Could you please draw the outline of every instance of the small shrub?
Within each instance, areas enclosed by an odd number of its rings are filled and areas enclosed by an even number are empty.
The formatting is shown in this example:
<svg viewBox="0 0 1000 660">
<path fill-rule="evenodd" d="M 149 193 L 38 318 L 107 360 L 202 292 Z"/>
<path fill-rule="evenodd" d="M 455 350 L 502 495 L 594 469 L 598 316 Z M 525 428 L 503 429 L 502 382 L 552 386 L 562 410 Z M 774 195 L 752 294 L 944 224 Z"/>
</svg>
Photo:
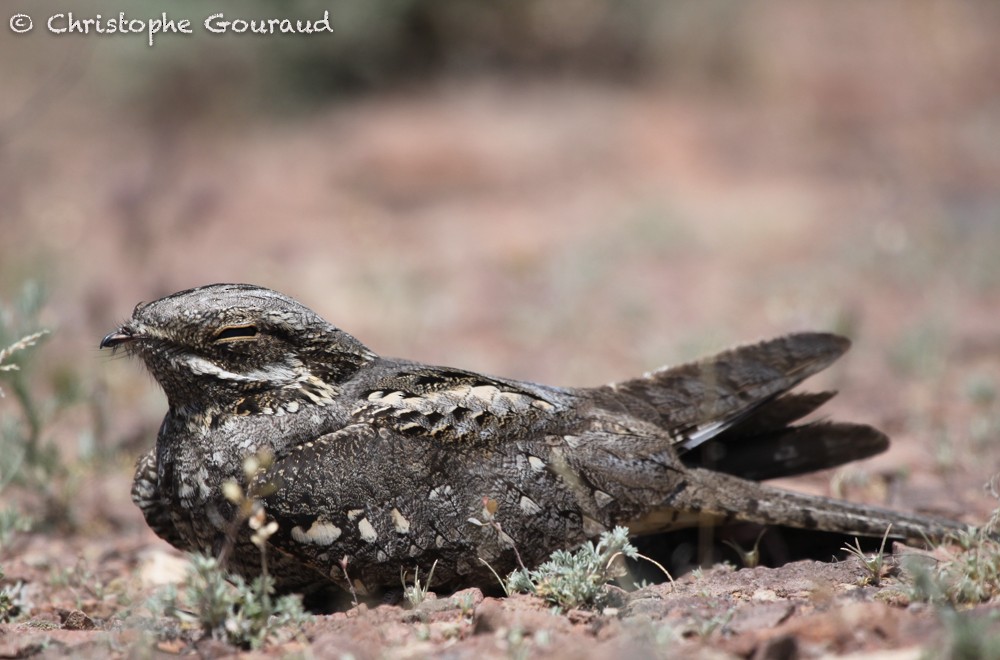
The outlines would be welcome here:
<svg viewBox="0 0 1000 660">
<path fill-rule="evenodd" d="M 855 538 L 855 545 L 846 544 L 842 549 L 858 559 L 865 568 L 867 573 L 865 581 L 877 587 L 880 586 L 885 564 L 885 546 L 891 527 L 891 523 L 887 528 L 882 540 L 878 552 L 869 557 L 863 551 L 857 538 Z"/>
<path fill-rule="evenodd" d="M 570 609 L 582 606 L 599 606 L 606 592 L 605 585 L 623 573 L 622 567 L 615 562 L 622 556 L 635 559 L 641 556 L 629 540 L 629 530 L 624 527 L 616 527 L 613 531 L 603 533 L 596 544 L 589 540 L 575 552 L 560 550 L 554 552 L 549 560 L 533 570 L 522 568 L 511 573 L 506 582 L 508 592 L 533 593 L 562 609 Z"/>
<path fill-rule="evenodd" d="M 913 596 L 917 599 L 953 606 L 986 602 L 1000 596 L 1000 506 L 997 506 L 987 524 L 977 529 L 960 532 L 952 536 L 951 540 L 958 548 L 951 556 L 930 569 L 912 561 L 907 564 L 914 575 Z M 1000 500 L 1000 475 L 997 475 L 986 487 L 993 497 Z"/>
<path fill-rule="evenodd" d="M 759 547 L 762 538 L 767 531 L 765 526 L 759 533 L 752 547 L 748 551 L 735 542 L 727 539 L 722 542 L 731 547 L 737 554 L 744 568 L 755 568 L 759 565 L 760 559 L 760 554 Z"/>
<path fill-rule="evenodd" d="M 154 597 L 150 607 L 154 612 L 188 626 L 196 626 L 204 634 L 240 647 L 257 649 L 294 634 L 291 626 L 297 627 L 309 619 L 297 594 L 274 598 L 274 580 L 269 576 L 267 558 L 268 538 L 278 530 L 277 522 L 267 519 L 262 500 L 276 488 L 266 477 L 274 457 L 266 451 L 245 458 L 243 466 L 245 487 L 233 480 L 225 482 L 222 487 L 223 494 L 236 508 L 220 558 L 197 554 L 192 555 L 189 572 L 180 590 L 169 588 Z M 241 576 L 227 573 L 224 568 L 244 523 L 252 531 L 250 539 L 260 552 L 261 575 L 249 583 Z"/>
<path fill-rule="evenodd" d="M 175 620 L 183 627 L 194 627 L 213 638 L 244 648 L 259 649 L 272 642 L 291 637 L 297 628 L 309 618 L 303 609 L 300 597 L 295 594 L 274 598 L 273 580 L 266 576 L 259 577 L 249 583 L 240 576 L 225 573 L 215 558 L 194 553 L 187 576 L 179 589 L 168 587 L 155 596 L 150 605 L 155 614 Z"/>
<path fill-rule="evenodd" d="M 22 444 L 18 430 L 15 425 L 6 426 L 0 430 L 0 448 L 4 449 L 5 456 L 0 463 L 0 493 L 2 493 L 21 469 L 26 451 Z M 48 331 L 43 330 L 24 335 L 0 349 L 0 373 L 11 375 L 20 371 L 19 364 L 9 362 L 12 356 L 35 345 Z M 16 532 L 29 531 L 32 521 L 13 508 L 0 509 L 0 551 L 4 548 Z M 27 416 L 28 408 L 23 402 L 20 381 L 15 381 L 15 390 Z M 4 606 L 4 602 L 0 601 L 0 621 L 7 610 Z M 4 390 L 0 387 L 0 399 L 6 396 Z"/>
<path fill-rule="evenodd" d="M 950 660 L 1000 660 L 1000 636 L 997 632 L 997 618 L 995 614 L 979 617 L 946 607 L 939 611 L 939 616 L 945 625 L 947 633 L 943 642 L 934 652 L 941 654 L 936 656 Z"/>
<path fill-rule="evenodd" d="M 437 563 L 436 559 L 430 570 L 425 583 L 421 583 L 419 575 L 419 566 L 415 571 L 413 585 L 407 586 L 405 580 L 405 575 L 401 575 L 404 592 L 404 599 L 408 602 L 411 607 L 416 607 L 422 603 L 426 598 L 429 591 Z"/>
</svg>

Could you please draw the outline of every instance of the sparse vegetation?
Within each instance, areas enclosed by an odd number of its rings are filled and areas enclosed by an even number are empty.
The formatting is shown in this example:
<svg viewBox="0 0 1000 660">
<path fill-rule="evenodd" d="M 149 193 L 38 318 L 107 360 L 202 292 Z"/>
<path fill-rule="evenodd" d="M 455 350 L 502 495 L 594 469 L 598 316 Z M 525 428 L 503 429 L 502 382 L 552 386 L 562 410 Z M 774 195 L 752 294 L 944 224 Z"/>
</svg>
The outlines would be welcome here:
<svg viewBox="0 0 1000 660">
<path fill-rule="evenodd" d="M 433 578 L 434 571 L 437 565 L 436 559 L 431 567 L 425 583 L 421 583 L 418 566 L 414 573 L 414 580 L 412 585 L 406 585 L 405 574 L 401 574 L 401 579 L 404 592 L 404 599 L 408 602 L 411 607 L 415 607 L 422 603 L 428 595 Z"/>
<path fill-rule="evenodd" d="M 308 620 L 298 595 L 290 595 L 274 598 L 272 578 L 261 576 L 249 583 L 240 576 L 227 574 L 215 558 L 199 554 L 191 555 L 191 562 L 188 574 L 180 589 L 168 587 L 156 595 L 150 605 L 152 610 L 159 615 L 177 621 L 182 628 L 194 629 L 213 638 L 244 648 L 261 648 L 268 644 L 292 637 L 300 624 Z"/>
<path fill-rule="evenodd" d="M 5 307 L 0 306 L 0 347 L 0 374 L 10 380 L 13 396 L 19 405 L 24 420 L 29 429 L 26 433 L 22 426 L 12 419 L 6 420 L 0 432 L 0 493 L 4 490 L 20 472 L 26 458 L 36 455 L 40 424 L 34 401 L 26 384 L 20 365 L 10 361 L 14 356 L 36 345 L 49 332 L 43 329 L 22 335 L 14 325 L 12 315 Z M 30 520 L 12 508 L 5 508 L 0 511 L 0 549 L 7 545 L 13 533 L 30 529 Z M 0 386 L 0 399 L 7 396 L 5 390 Z M 15 333 L 20 334 L 19 338 L 11 340 L 9 336 Z M 32 305 L 24 305 L 30 309 Z"/>
<path fill-rule="evenodd" d="M 95 351 L 96 341 L 140 299 L 228 274 L 294 289 L 391 351 L 567 385 L 601 383 L 776 331 L 813 327 L 837 330 L 855 339 L 854 349 L 818 386 L 841 390 L 836 407 L 889 433 L 893 454 L 841 469 L 852 499 L 950 512 L 982 511 L 973 491 L 1000 459 L 1000 357 L 995 314 L 1000 294 L 999 116 L 993 84 L 1000 67 L 1000 3 L 871 3 L 853 13 L 817 3 L 667 3 L 590 1 L 345 3 L 331 8 L 334 35 L 271 37 L 204 35 L 204 6 L 185 0 L 168 6 L 143 0 L 123 8 L 130 18 L 192 19 L 197 36 L 166 35 L 150 50 L 141 35 L 73 39 L 57 49 L 36 38 L 45 20 L 37 7 L 35 34 L 2 40 L 8 59 L 2 136 L 0 283 L 13 295 L 25 273 L 70 277 L 40 318 L 24 315 L 16 296 L 0 296 L 15 320 L 0 349 L 45 326 L 54 333 L 8 359 L 23 369 L 0 377 L 0 566 L 0 655 L 149 657 L 169 654 L 226 655 L 222 644 L 146 649 L 136 643 L 136 617 L 95 597 L 121 575 L 143 603 L 152 584 L 175 577 L 169 554 L 127 502 L 131 462 L 150 447 L 164 406 L 149 376 Z M 454 645 L 438 627 L 457 611 L 389 612 L 360 608 L 319 623 L 315 645 L 267 649 L 268 656 L 594 655 L 622 657 L 844 655 L 913 656 L 998 659 L 997 634 L 996 546 L 971 533 L 923 558 L 924 605 L 887 577 L 880 588 L 847 588 L 868 570 L 854 563 L 791 565 L 741 576 L 715 568 L 692 536 L 656 555 L 684 567 L 705 560 L 705 572 L 646 590 L 617 613 L 573 612 L 546 629 L 539 598 L 463 604 L 464 633 Z M 106 420 L 108 442 L 86 445 L 86 409 L 50 420 L 60 391 L 52 358 L 61 355 L 95 391 L 89 402 Z M 78 635 L 107 639 L 111 652 L 67 646 L 55 610 L 81 601 L 99 629 Z M 315 17 L 322 4 L 253 1 L 224 9 L 228 18 Z M 799 556 L 800 540 L 775 529 L 764 546 L 768 564 Z M 41 433 L 34 434 L 17 398 L 14 378 L 28 385 Z M 96 489 L 87 447 L 104 448 L 114 461 Z M 327 98 L 338 102 L 272 121 L 266 115 Z M 888 622 L 862 608 L 892 590 Z M 739 601 L 734 625 L 711 625 L 733 600 Z M 330 554 L 348 577 L 364 577 L 348 556 Z M 76 526 L 63 524 L 50 504 L 68 503 Z M 829 540 L 811 556 L 824 559 L 845 543 Z M 897 466 L 914 472 L 909 481 L 882 477 Z M 199 623 L 185 623 L 185 639 L 204 634 Z M 614 84 L 592 79 L 595 62 Z M 747 643 L 782 635 L 790 644 Z M 822 491 L 819 476 L 801 483 Z"/>
<path fill-rule="evenodd" d="M 865 576 L 864 581 L 877 587 L 881 585 L 881 580 L 883 576 L 883 571 L 885 567 L 885 546 L 891 527 L 889 524 L 883 536 L 879 550 L 870 557 L 862 550 L 859 539 L 855 538 L 855 545 L 846 544 L 842 549 L 858 559 L 862 565 L 866 570 L 867 575 Z"/>
<path fill-rule="evenodd" d="M 733 549 L 739 557 L 744 567 L 749 568 L 754 568 L 758 566 L 760 561 L 760 555 L 759 548 L 761 540 L 768 529 L 765 527 L 759 533 L 752 546 L 749 550 L 744 549 L 738 544 L 730 540 L 724 540 L 724 543 Z"/>
<path fill-rule="evenodd" d="M 20 364 L 11 362 L 12 357 L 27 358 L 27 349 L 36 346 L 50 331 L 39 328 L 38 317 L 44 304 L 45 296 L 42 287 L 32 280 L 23 286 L 13 305 L 0 304 L 0 347 L 0 375 L 7 381 L 10 396 L 18 406 L 22 424 L 13 429 L 5 429 L 5 443 L 15 440 L 19 443 L 17 455 L 21 456 L 31 465 L 38 463 L 41 457 L 41 439 L 46 409 L 52 407 L 41 403 L 28 383 L 27 373 Z M 0 388 L 0 396 L 7 397 L 9 392 L 6 388 Z"/>
<path fill-rule="evenodd" d="M 519 569 L 511 573 L 506 582 L 508 592 L 532 593 L 565 610 L 583 606 L 600 606 L 608 583 L 625 572 L 623 566 L 616 561 L 623 557 L 635 559 L 640 557 L 637 549 L 630 543 L 628 529 L 620 526 L 611 531 L 603 533 L 596 544 L 590 540 L 574 552 L 559 550 L 554 552 L 549 560 L 535 569 Z"/>
<path fill-rule="evenodd" d="M 13 421 L 4 424 L 0 431 L 0 493 L 4 492 L 21 470 L 28 445 L 24 442 L 20 427 Z M 19 364 L 11 362 L 12 357 L 36 345 L 41 338 L 48 334 L 48 330 L 39 330 L 9 341 L 8 336 L 13 330 L 11 316 L 4 307 L 0 308 L 0 375 L 10 376 L 23 376 Z M 32 520 L 12 505 L 0 509 L 0 552 L 8 545 L 15 533 L 29 531 Z M 0 586 L 0 622 L 7 622 L 21 613 L 22 583 Z M 13 390 L 29 424 L 33 419 L 31 401 L 22 378 L 13 378 Z M 3 568 L 0 564 L 0 582 L 4 579 Z M 5 391 L 0 387 L 0 398 L 6 397 Z"/>
<path fill-rule="evenodd" d="M 184 627 L 197 629 L 204 635 L 244 648 L 258 649 L 294 635 L 294 629 L 308 619 L 299 595 L 287 595 L 275 598 L 273 579 L 268 575 L 267 540 L 279 528 L 274 520 L 268 521 L 261 500 L 275 488 L 265 477 L 274 457 L 263 452 L 246 458 L 243 467 L 245 487 L 231 480 L 223 484 L 223 495 L 237 507 L 227 536 L 227 542 L 218 559 L 201 554 L 191 555 L 189 571 L 180 589 L 167 587 L 153 598 L 150 608 L 161 616 L 174 620 Z M 242 576 L 226 573 L 225 562 L 244 523 L 251 529 L 250 541 L 260 550 L 261 575 L 248 583 Z"/>
<path fill-rule="evenodd" d="M 1000 660 L 1000 636 L 997 632 L 998 618 L 995 613 L 980 617 L 946 608 L 940 611 L 939 616 L 944 622 L 947 634 L 943 644 L 938 648 L 928 650 L 924 658 L 938 657 L 947 660 Z"/>
<path fill-rule="evenodd" d="M 0 550 L 6 547 L 15 533 L 22 532 L 28 532 L 31 528 L 31 519 L 12 507 L 0 509 Z M 0 481 L 0 493 L 2 493 L 7 483 Z"/>
<path fill-rule="evenodd" d="M 938 562 L 931 570 L 921 563 L 911 561 L 908 565 L 914 575 L 914 597 L 950 607 L 986 602 L 1000 596 L 1000 540 L 997 535 L 1000 530 L 1000 506 L 998 506 L 987 523 L 980 528 L 956 534 L 951 539 L 958 550 L 945 560 Z M 1000 500 L 1000 474 L 988 484 L 987 489 L 994 498 Z"/>
<path fill-rule="evenodd" d="M 19 371 L 19 366 L 13 363 L 9 363 L 9 359 L 13 354 L 31 347 L 38 343 L 41 338 L 48 334 L 48 330 L 42 330 L 32 334 L 26 335 L 8 346 L 0 350 L 0 372 L 4 372 Z M 0 387 L 0 396 L 5 396 L 3 389 Z"/>
<path fill-rule="evenodd" d="M 51 433 L 54 424 L 67 409 L 83 400 L 83 389 L 73 369 L 68 367 L 45 374 L 47 382 L 39 384 L 39 371 L 32 368 L 33 349 L 51 333 L 41 328 L 40 316 L 46 300 L 44 288 L 35 281 L 27 281 L 11 303 L 0 302 L 0 377 L 4 382 L 0 394 L 0 400 L 15 407 L 15 413 L 0 418 L 0 492 L 14 484 L 24 486 L 41 496 L 43 505 L 30 519 L 11 507 L 0 510 L 0 549 L 6 544 L 14 532 L 24 531 L 32 525 L 74 527 L 73 495 L 88 466 L 82 462 L 67 462 L 61 450 L 63 445 Z M 78 438 L 80 446 L 93 444 L 93 428 L 83 425 Z"/>
</svg>

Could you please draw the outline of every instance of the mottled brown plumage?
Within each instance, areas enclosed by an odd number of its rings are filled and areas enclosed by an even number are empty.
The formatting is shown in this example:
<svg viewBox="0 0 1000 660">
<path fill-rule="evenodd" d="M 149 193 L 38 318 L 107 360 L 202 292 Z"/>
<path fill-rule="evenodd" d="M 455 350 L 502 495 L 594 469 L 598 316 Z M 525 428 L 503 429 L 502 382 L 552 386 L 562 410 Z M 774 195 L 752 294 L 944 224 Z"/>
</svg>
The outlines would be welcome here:
<svg viewBox="0 0 1000 660">
<path fill-rule="evenodd" d="M 281 589 L 307 591 L 334 583 L 345 587 L 344 557 L 353 586 L 369 591 L 399 584 L 401 570 L 427 572 L 436 560 L 435 585 L 456 586 L 493 583 L 489 565 L 502 574 L 517 567 L 517 555 L 529 566 L 618 524 L 641 535 L 709 520 L 742 520 L 880 537 L 891 522 L 895 536 L 932 539 L 962 527 L 959 523 L 778 490 L 753 481 L 830 467 L 884 450 L 887 437 L 867 425 L 823 422 L 794 424 L 828 400 L 833 393 L 801 394 L 788 391 L 844 354 L 849 341 L 831 334 L 801 333 L 730 350 L 712 357 L 620 383 L 591 388 L 559 388 L 380 357 L 294 300 L 261 287 L 223 284 L 188 290 L 136 308 L 131 319 L 101 341 L 101 347 L 121 347 L 142 360 L 167 394 L 169 408 L 153 450 L 140 459 L 131 495 L 156 533 L 179 548 L 219 553 L 236 530 L 229 558 L 231 568 L 251 576 L 260 570 L 259 554 L 221 490 L 225 480 L 243 481 L 243 458 L 259 452 L 274 454 L 273 467 L 258 480 L 274 487 L 263 500 L 265 514 L 279 524 L 270 541 L 270 569 Z"/>
</svg>

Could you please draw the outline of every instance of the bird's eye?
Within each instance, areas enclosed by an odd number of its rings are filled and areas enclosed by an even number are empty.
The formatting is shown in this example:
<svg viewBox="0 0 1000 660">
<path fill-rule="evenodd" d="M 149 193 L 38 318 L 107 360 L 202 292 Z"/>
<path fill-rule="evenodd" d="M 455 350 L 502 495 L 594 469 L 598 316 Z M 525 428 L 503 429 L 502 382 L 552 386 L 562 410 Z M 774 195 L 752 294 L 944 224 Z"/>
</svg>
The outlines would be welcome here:
<svg viewBox="0 0 1000 660">
<path fill-rule="evenodd" d="M 257 328 L 251 324 L 244 326 L 231 326 L 225 327 L 219 330 L 214 337 L 214 341 L 218 342 L 223 341 L 230 341 L 254 338 L 258 332 Z"/>
</svg>

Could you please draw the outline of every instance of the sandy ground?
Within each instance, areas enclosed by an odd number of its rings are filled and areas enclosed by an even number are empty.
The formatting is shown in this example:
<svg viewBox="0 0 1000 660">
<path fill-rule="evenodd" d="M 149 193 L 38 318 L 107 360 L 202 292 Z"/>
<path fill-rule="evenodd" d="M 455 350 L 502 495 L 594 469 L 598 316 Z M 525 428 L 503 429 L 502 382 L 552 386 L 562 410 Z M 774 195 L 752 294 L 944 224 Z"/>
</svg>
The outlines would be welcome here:
<svg viewBox="0 0 1000 660">
<path fill-rule="evenodd" d="M 34 486 L 12 484 L 2 496 L 36 520 L 33 531 L 17 535 L 0 553 L 5 585 L 24 584 L 25 609 L 15 622 L 0 624 L 0 657 L 197 654 L 216 658 L 236 651 L 217 643 L 154 639 L 141 605 L 162 581 L 177 577 L 177 555 L 147 529 L 128 499 L 131 462 L 152 443 L 165 401 L 136 364 L 99 354 L 96 343 L 142 300 L 212 281 L 249 281 L 288 292 L 384 354 L 556 384 L 583 385 L 613 381 L 739 342 L 806 328 L 843 331 L 856 341 L 852 353 L 815 383 L 841 390 L 825 414 L 875 424 L 894 437 L 891 450 L 865 463 L 782 483 L 790 488 L 982 522 L 996 504 L 982 489 L 1000 465 L 1000 319 L 1000 205 L 995 122 L 962 96 L 947 104 L 910 102 L 919 95 L 863 107 L 816 101 L 843 97 L 835 78 L 818 81 L 808 104 L 791 92 L 732 103 L 667 90 L 568 81 L 455 81 L 349 101 L 295 120 L 233 123 L 210 115 L 190 127 L 152 131 L 142 123 L 56 104 L 5 144 L 0 158 L 3 204 L 0 300 L 14 301 L 26 281 L 42 281 L 49 297 L 36 323 L 54 330 L 28 371 L 38 400 L 55 401 L 69 382 L 76 395 L 46 409 L 42 444 L 58 449 L 60 469 Z M 611 610 L 556 613 L 534 598 L 443 594 L 415 609 L 368 605 L 314 619 L 297 638 L 257 655 L 321 657 L 632 657 L 663 656 L 785 658 L 859 654 L 863 657 L 910 658 L 947 643 L 949 632 L 932 606 L 909 602 L 908 578 L 894 569 L 878 588 L 867 584 L 858 560 L 825 563 L 840 542 L 816 549 L 795 541 L 775 568 L 711 568 L 637 591 L 617 593 Z M 0 403 L 5 417 L 21 415 L 10 397 Z M 989 622 L 989 603 L 971 614 Z"/>
</svg>

